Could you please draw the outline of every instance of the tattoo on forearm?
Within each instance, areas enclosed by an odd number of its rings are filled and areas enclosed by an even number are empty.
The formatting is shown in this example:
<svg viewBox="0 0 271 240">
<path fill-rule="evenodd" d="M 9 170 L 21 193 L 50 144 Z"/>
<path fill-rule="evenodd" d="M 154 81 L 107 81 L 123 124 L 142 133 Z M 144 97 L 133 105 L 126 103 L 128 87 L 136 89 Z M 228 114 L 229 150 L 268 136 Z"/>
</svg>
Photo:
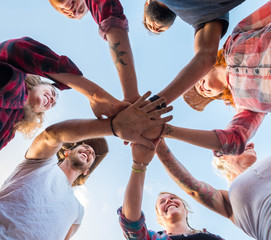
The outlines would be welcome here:
<svg viewBox="0 0 271 240">
<path fill-rule="evenodd" d="M 216 190 L 209 185 L 203 182 L 196 180 L 190 173 L 175 157 L 171 152 L 169 148 L 164 146 L 158 146 L 157 152 L 159 157 L 166 169 L 169 173 L 174 181 L 185 191 L 191 195 L 197 200 L 201 202 L 205 205 L 211 208 L 214 208 L 214 198 L 216 194 Z"/>
<path fill-rule="evenodd" d="M 171 132 L 173 132 L 172 128 L 170 128 L 172 127 L 167 125 L 166 128 L 166 135 L 170 135 Z"/>
<path fill-rule="evenodd" d="M 127 65 L 121 57 L 126 54 L 128 53 L 125 51 L 118 51 L 118 49 L 117 49 L 120 44 L 120 42 L 116 42 L 118 43 L 114 43 L 113 47 L 111 44 L 110 47 L 111 48 L 114 53 L 115 51 L 116 56 L 115 65 L 117 65 L 119 63 L 123 65 Z"/>
</svg>

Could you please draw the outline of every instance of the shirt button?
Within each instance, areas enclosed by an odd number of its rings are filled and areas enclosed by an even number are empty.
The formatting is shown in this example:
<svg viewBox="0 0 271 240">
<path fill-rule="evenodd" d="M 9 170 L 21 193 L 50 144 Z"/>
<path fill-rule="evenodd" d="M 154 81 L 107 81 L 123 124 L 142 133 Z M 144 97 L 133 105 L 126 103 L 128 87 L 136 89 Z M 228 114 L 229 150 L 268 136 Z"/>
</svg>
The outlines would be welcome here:
<svg viewBox="0 0 271 240">
<path fill-rule="evenodd" d="M 236 70 L 237 74 L 239 71 L 238 67 Z"/>
<path fill-rule="evenodd" d="M 246 69 L 246 73 L 248 73 L 248 69 Z"/>
<path fill-rule="evenodd" d="M 259 74 L 259 69 L 255 69 L 255 73 L 258 74 Z"/>
</svg>

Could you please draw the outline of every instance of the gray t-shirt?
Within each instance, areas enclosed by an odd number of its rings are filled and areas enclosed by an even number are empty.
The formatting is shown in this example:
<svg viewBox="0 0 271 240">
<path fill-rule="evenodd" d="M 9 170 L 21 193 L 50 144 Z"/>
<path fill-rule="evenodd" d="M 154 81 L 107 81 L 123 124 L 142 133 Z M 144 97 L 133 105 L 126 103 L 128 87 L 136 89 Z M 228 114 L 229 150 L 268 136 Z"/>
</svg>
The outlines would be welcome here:
<svg viewBox="0 0 271 240">
<path fill-rule="evenodd" d="M 230 200 L 232 207 L 235 221 L 236 225 L 242 229 L 246 233 L 252 237 L 259 240 L 271 240 L 271 157 L 270 157 L 257 162 L 236 178 L 233 182 L 230 188 L 229 193 Z"/>
<path fill-rule="evenodd" d="M 194 27 L 196 32 L 201 28 L 208 22 L 216 20 L 223 20 L 223 26 L 222 37 L 226 32 L 228 27 L 229 17 L 228 12 L 235 7 L 246 0 L 157 0 L 160 2 L 165 4 L 172 11 L 184 21 Z"/>
<path fill-rule="evenodd" d="M 63 240 L 66 236 L 69 230 L 72 225 L 81 223 L 84 211 L 82 206 L 74 195 L 73 190 L 64 172 L 58 166 L 56 156 L 50 159 L 38 160 L 25 160 L 20 164 L 6 181 L 2 187 L 0 194 L 0 240 L 21 240 L 25 239 L 38 240 Z"/>
</svg>

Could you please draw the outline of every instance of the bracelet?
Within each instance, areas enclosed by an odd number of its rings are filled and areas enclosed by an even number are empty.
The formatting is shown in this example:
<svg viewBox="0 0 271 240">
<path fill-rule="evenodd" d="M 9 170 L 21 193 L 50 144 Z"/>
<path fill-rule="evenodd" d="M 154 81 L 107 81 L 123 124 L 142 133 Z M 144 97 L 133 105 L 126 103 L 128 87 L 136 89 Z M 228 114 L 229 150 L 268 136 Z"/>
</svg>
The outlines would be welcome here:
<svg viewBox="0 0 271 240">
<path fill-rule="evenodd" d="M 142 173 L 146 172 L 146 169 L 135 169 L 132 165 L 132 171 L 136 173 Z"/>
<path fill-rule="evenodd" d="M 113 121 L 116 116 L 117 115 L 113 116 L 110 120 L 110 122 L 111 130 L 114 136 L 118 137 L 118 136 L 114 130 L 113 125 Z"/>
<path fill-rule="evenodd" d="M 157 95 L 154 95 L 148 99 L 152 102 L 153 102 L 161 98 Z M 157 110 L 161 109 L 166 108 L 166 103 L 164 102 L 159 105 L 155 107 L 157 108 L 155 109 L 159 109 Z"/>
<path fill-rule="evenodd" d="M 147 164 L 141 163 L 137 163 L 137 162 L 133 160 L 133 163 L 138 166 L 143 167 L 147 167 L 149 165 Z"/>
</svg>

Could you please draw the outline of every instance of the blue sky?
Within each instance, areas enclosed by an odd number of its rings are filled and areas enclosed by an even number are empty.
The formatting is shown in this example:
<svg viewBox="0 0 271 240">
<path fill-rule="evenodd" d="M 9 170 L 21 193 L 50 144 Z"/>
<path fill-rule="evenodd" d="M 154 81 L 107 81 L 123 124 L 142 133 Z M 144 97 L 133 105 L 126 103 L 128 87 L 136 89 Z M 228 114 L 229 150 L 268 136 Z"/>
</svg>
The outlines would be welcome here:
<svg viewBox="0 0 271 240">
<path fill-rule="evenodd" d="M 77 65 L 86 77 L 98 84 L 118 99 L 123 99 L 121 88 L 115 68 L 111 60 L 107 43 L 98 34 L 98 28 L 89 13 L 80 21 L 68 19 L 56 12 L 46 0 L 31 0 L 25 1 L 16 0 L 12 1 L 1 1 L 0 5 L 1 11 L 0 42 L 14 38 L 29 36 L 47 45 L 59 54 L 69 56 Z M 144 0 L 121 0 L 129 22 L 130 30 L 129 34 L 134 56 L 139 88 L 141 95 L 148 90 L 157 93 L 168 84 L 193 56 L 193 39 L 194 33 L 192 27 L 177 18 L 171 29 L 157 37 L 147 33 L 142 24 L 142 17 Z M 117 208 L 122 205 L 125 187 L 129 177 L 132 162 L 130 147 L 124 146 L 121 140 L 114 137 L 108 137 L 110 152 L 105 160 L 95 171 L 88 181 L 85 188 L 80 191 L 88 201 L 82 225 L 74 237 L 73 240 L 90 239 L 123 239 L 116 212 Z M 154 206 L 157 195 L 160 191 L 167 191 L 172 192 L 187 200 L 194 212 L 190 218 L 190 225 L 198 229 L 205 228 L 209 231 L 220 235 L 228 240 L 247 240 L 251 239 L 228 220 L 204 208 L 187 195 L 168 177 L 159 160 L 155 157 L 148 168 L 145 183 L 143 204 L 142 208 L 146 216 L 148 229 L 162 230 L 156 221 Z M 235 111 L 219 101 L 213 101 L 202 114 L 187 107 L 182 98 L 178 98 L 173 104 L 174 108 L 173 112 L 174 118 L 170 124 L 184 127 L 207 130 L 225 128 Z M 191 172 L 198 179 L 206 182 L 219 189 L 228 189 L 227 184 L 223 179 L 216 175 L 211 165 L 212 152 L 174 140 L 166 140 L 175 155 Z M 44 127 L 63 120 L 77 118 L 95 118 L 86 98 L 72 90 L 61 93 L 56 107 L 48 112 Z M 0 153 L 0 185 L 7 178 L 16 165 L 22 161 L 25 153 L 31 142 L 18 134 Z M 248 0 L 230 12 L 230 25 L 227 33 L 221 41 L 220 48 L 237 23 L 266 2 L 266 0 Z M 259 161 L 270 154 L 268 147 L 271 118 L 267 116 L 253 140 Z"/>
</svg>

